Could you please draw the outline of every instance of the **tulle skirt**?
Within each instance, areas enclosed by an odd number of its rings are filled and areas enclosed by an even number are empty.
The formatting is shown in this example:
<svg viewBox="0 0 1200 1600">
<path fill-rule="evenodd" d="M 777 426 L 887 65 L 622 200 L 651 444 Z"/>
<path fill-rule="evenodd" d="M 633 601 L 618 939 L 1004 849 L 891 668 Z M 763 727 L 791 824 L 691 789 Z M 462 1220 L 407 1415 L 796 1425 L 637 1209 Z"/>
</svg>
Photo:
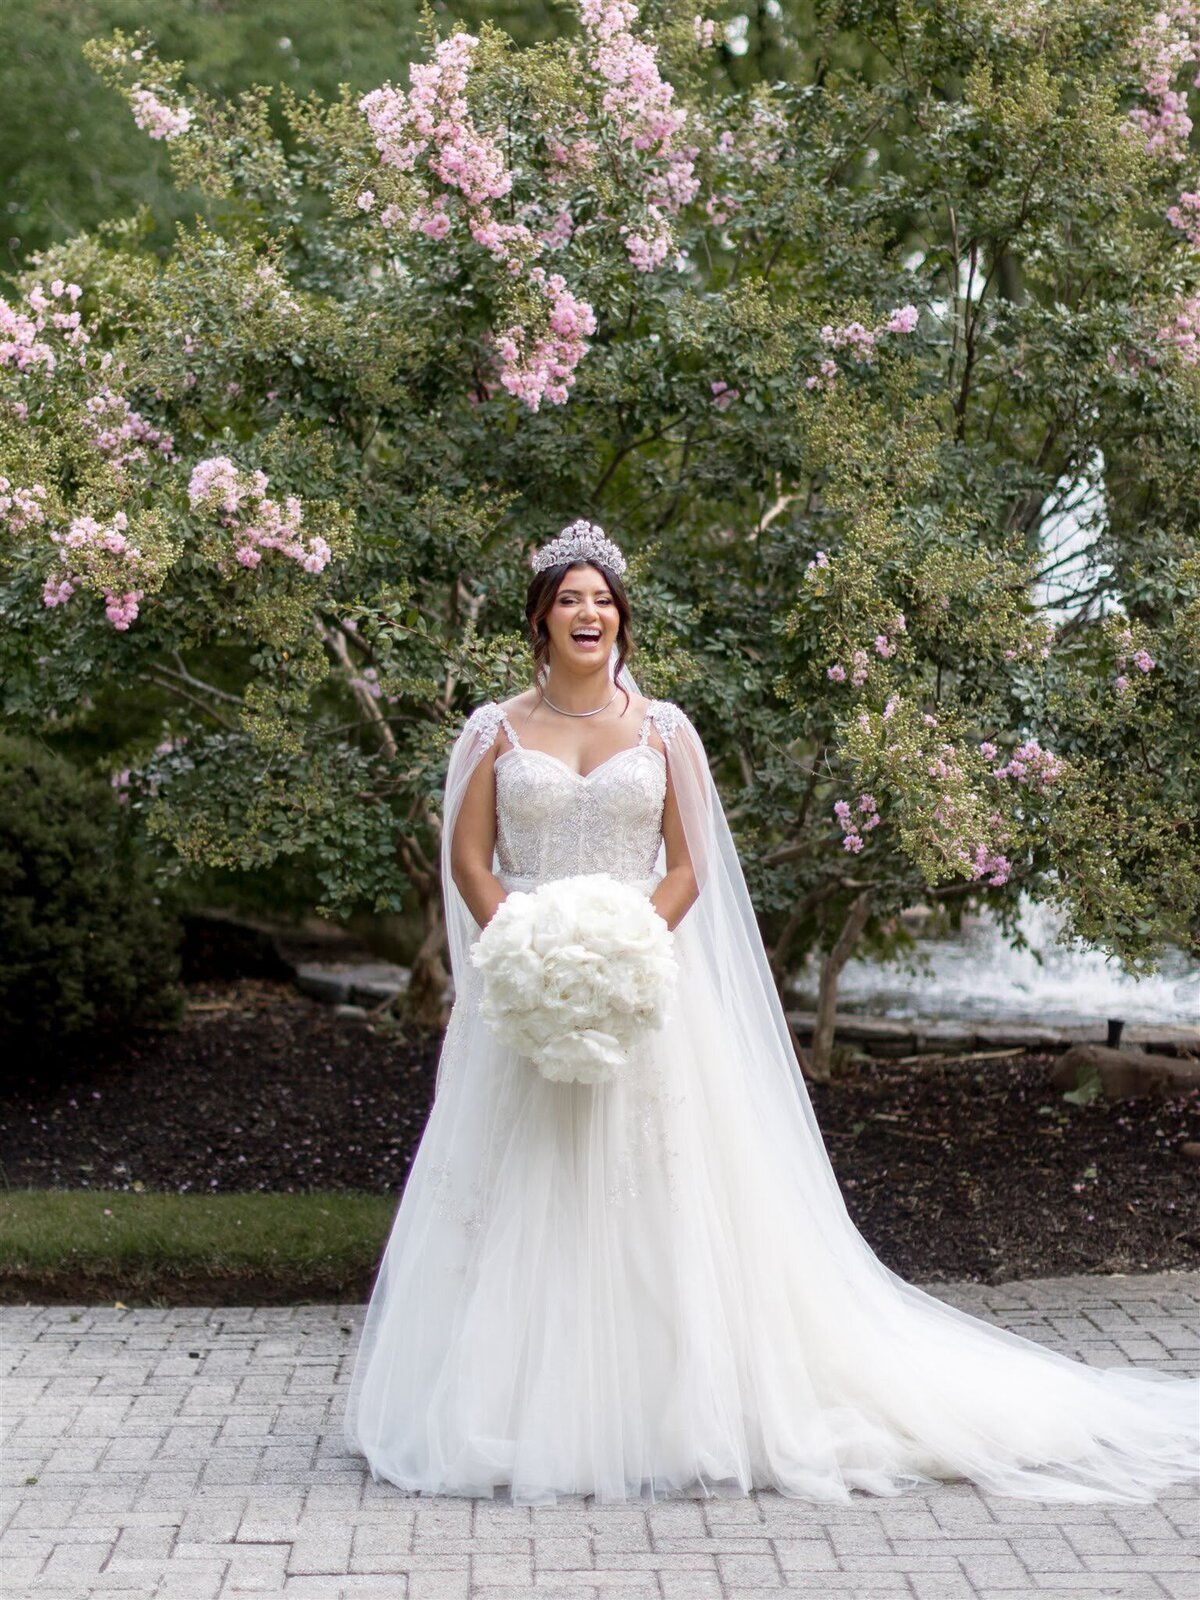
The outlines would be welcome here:
<svg viewBox="0 0 1200 1600">
<path fill-rule="evenodd" d="M 886 1270 L 852 1226 L 823 1150 L 796 1120 L 765 1116 L 740 1087 L 739 1052 L 751 1047 L 730 1006 L 706 991 L 686 919 L 677 932 L 681 980 L 667 1025 L 641 1042 L 620 1080 L 596 1086 L 549 1082 L 495 1038 L 478 1016 L 479 991 L 470 975 L 454 1006 L 440 1061 L 437 1093 L 373 1290 L 350 1386 L 345 1435 L 377 1477 L 413 1491 L 553 1503 L 559 1494 L 590 1494 L 604 1502 L 766 1487 L 809 1501 L 846 1501 L 855 1489 L 886 1496 L 942 1479 L 966 1478 L 995 1493 L 1051 1500 L 1143 1500 L 1197 1470 L 1199 1389 L 1194 1381 L 1145 1370 L 1090 1368 L 949 1306 Z"/>
</svg>

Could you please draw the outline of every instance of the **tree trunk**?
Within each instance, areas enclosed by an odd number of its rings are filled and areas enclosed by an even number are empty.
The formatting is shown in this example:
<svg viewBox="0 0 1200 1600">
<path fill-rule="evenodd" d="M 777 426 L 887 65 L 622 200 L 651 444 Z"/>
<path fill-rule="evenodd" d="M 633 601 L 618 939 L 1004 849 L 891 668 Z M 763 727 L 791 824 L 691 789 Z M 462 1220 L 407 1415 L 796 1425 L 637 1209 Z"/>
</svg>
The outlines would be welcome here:
<svg viewBox="0 0 1200 1600">
<path fill-rule="evenodd" d="M 832 1047 L 834 1040 L 836 997 L 839 974 L 850 956 L 868 920 L 874 889 L 870 887 L 859 893 L 851 903 L 841 930 L 832 949 L 823 962 L 820 974 L 816 1022 L 812 1044 L 809 1074 L 815 1082 L 828 1082 L 831 1076 Z"/>
<path fill-rule="evenodd" d="M 436 1030 L 446 1024 L 446 1009 L 443 998 L 448 976 L 443 956 L 445 948 L 445 934 L 440 891 L 436 886 L 432 891 L 424 884 L 419 891 L 424 934 L 413 961 L 405 1008 L 411 1020 L 421 1026 Z"/>
</svg>

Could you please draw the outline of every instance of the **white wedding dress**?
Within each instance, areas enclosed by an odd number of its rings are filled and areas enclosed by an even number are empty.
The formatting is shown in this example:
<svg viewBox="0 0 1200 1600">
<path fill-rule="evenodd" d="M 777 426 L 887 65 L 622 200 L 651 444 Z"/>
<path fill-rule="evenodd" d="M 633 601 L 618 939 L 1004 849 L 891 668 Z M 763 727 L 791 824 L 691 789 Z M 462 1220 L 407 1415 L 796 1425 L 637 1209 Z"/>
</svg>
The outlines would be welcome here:
<svg viewBox="0 0 1200 1600">
<path fill-rule="evenodd" d="M 1195 1470 L 1197 1386 L 1156 1372 L 1092 1369 L 947 1306 L 886 1270 L 851 1225 L 797 1073 L 762 1065 L 780 1050 L 775 992 L 714 965 L 712 925 L 690 910 L 675 933 L 681 977 L 668 1024 L 638 1047 L 623 1078 L 600 1086 L 550 1082 L 488 1033 L 478 1017 L 479 977 L 458 952 L 455 1000 L 440 1060 L 436 1096 L 371 1297 L 350 1391 L 345 1434 L 376 1475 L 408 1490 L 552 1503 L 561 1492 L 607 1500 L 765 1486 L 812 1501 L 844 1501 L 855 1488 L 886 1496 L 934 1479 L 966 1477 L 995 1492 L 1051 1499 L 1144 1499 Z M 450 780 L 460 782 L 504 728 L 508 744 L 495 761 L 498 877 L 507 889 L 598 870 L 651 890 L 661 871 L 661 826 L 669 765 L 699 743 L 688 719 L 670 702 L 652 702 L 636 742 L 582 776 L 548 753 L 523 748 L 497 705 L 479 707 L 460 736 Z M 647 742 L 655 725 L 668 754 Z"/>
</svg>

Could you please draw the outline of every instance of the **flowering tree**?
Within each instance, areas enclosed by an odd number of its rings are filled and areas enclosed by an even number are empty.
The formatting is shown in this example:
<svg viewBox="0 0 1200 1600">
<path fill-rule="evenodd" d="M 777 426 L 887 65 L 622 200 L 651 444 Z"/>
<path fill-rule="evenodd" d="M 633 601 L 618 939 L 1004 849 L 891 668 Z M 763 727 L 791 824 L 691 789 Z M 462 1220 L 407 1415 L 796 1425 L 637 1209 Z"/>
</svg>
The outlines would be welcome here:
<svg viewBox="0 0 1200 1600">
<path fill-rule="evenodd" d="M 713 755 L 781 978 L 810 947 L 824 952 L 816 1072 L 827 1069 L 837 971 L 860 939 L 888 948 L 915 896 L 957 911 L 985 897 L 1012 923 L 1019 890 L 1061 902 L 1071 928 L 1137 966 L 1197 932 L 1200 561 L 1197 550 L 1198 200 L 1188 187 L 1187 101 L 1200 33 L 1191 3 L 1157 14 L 1146 5 L 821 7 L 806 71 L 722 96 L 706 63 L 714 24 L 669 8 L 651 29 L 627 0 L 580 0 L 576 35 L 520 51 L 493 27 L 434 40 L 407 82 L 329 103 L 283 95 L 289 145 L 269 135 L 265 90 L 226 104 L 189 91 L 143 38 L 94 41 L 88 57 L 210 205 L 164 260 L 145 252 L 137 222 L 118 223 L 37 257 L 0 313 L 0 511 L 10 532 L 3 647 L 8 711 L 36 725 L 86 717 L 97 697 L 140 690 L 126 789 L 168 862 L 250 866 L 298 853 L 317 864 L 327 909 L 394 908 L 411 891 L 425 921 L 413 992 L 419 1014 L 434 1014 L 441 982 L 436 800 L 446 742 L 469 704 L 527 681 L 518 618 L 528 549 L 580 514 L 599 519 L 630 554 L 645 685 L 687 703 Z"/>
</svg>

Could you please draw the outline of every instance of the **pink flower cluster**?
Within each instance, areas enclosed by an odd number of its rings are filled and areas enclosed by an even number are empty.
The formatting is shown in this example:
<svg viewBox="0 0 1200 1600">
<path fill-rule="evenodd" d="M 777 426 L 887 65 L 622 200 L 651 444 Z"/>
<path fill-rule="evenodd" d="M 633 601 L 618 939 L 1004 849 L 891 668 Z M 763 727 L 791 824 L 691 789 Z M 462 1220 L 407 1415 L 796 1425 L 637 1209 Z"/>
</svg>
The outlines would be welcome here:
<svg viewBox="0 0 1200 1600">
<path fill-rule="evenodd" d="M 73 348 L 90 343 L 90 338 L 74 305 L 83 292 L 79 285 L 56 279 L 51 285 L 51 296 L 38 284 L 26 296 L 34 316 L 11 305 L 0 296 L 0 366 L 11 366 L 20 371 L 40 367 L 50 374 L 56 370 L 57 358 L 51 345 L 40 336 L 49 326 L 63 333 L 65 343 Z M 70 311 L 55 310 L 54 301 L 66 297 L 73 307 Z"/>
<path fill-rule="evenodd" d="M 675 90 L 660 75 L 656 46 L 632 32 L 640 13 L 632 0 L 580 0 L 580 17 L 588 48 L 589 66 L 608 84 L 601 103 L 614 120 L 618 136 L 659 164 L 647 177 L 643 193 L 647 207 L 648 233 L 625 229 L 627 250 L 636 269 L 649 272 L 661 264 L 673 247 L 673 237 L 668 218 L 693 200 L 700 185 L 694 169 L 699 147 L 677 142 L 687 128 L 687 110 L 673 104 Z M 703 22 L 697 37 L 703 39 Z"/>
<path fill-rule="evenodd" d="M 583 338 L 595 332 L 597 324 L 591 305 L 572 296 L 560 274 L 546 276 L 539 267 L 530 274 L 540 283 L 543 278 L 550 301 L 548 332 L 530 343 L 524 329 L 514 325 L 496 342 L 501 361 L 501 384 L 536 413 L 543 398 L 554 404 L 564 404 L 574 377 L 574 371 L 586 350 Z"/>
<path fill-rule="evenodd" d="M 307 573 L 321 573 L 333 554 L 327 542 L 317 535 L 306 542 L 300 532 L 303 514 L 302 502 L 295 496 L 288 496 L 282 505 L 266 496 L 267 476 L 260 471 L 241 473 L 228 457 L 215 457 L 199 462 L 190 475 L 188 493 L 193 510 L 216 512 L 233 537 L 237 562 L 252 570 L 260 564 L 263 550 L 274 550 L 299 564 Z"/>
<path fill-rule="evenodd" d="M 548 152 L 552 165 L 548 176 L 551 183 L 563 184 L 569 181 L 573 176 L 591 171 L 599 148 L 595 141 L 585 136 L 581 136 L 567 143 L 551 138 Z M 580 127 L 586 123 L 586 118 L 582 112 L 577 112 L 575 121 Z"/>
<path fill-rule="evenodd" d="M 981 844 L 976 847 L 972 864 L 971 877 L 977 879 L 988 875 L 988 881 L 991 886 L 999 887 L 1004 885 L 1011 875 L 1012 865 L 1008 858 L 1002 854 L 993 852 L 988 846 Z"/>
<path fill-rule="evenodd" d="M 909 304 L 892 310 L 885 321 L 870 330 L 857 320 L 839 327 L 827 323 L 820 330 L 820 342 L 833 349 L 848 349 L 856 362 L 867 363 L 875 359 L 877 342 L 884 333 L 908 334 L 915 330 L 920 314 L 915 306 Z M 821 361 L 817 374 L 810 375 L 806 380 L 806 388 L 810 390 L 827 389 L 839 372 L 837 361 L 831 357 Z"/>
<path fill-rule="evenodd" d="M 1160 155 L 1176 163 L 1187 158 L 1192 123 L 1188 114 L 1186 93 L 1172 87 L 1185 66 L 1194 66 L 1200 53 L 1200 7 L 1195 0 L 1177 0 L 1177 4 L 1159 11 L 1134 41 L 1134 52 L 1143 90 L 1151 105 L 1131 110 L 1126 127 L 1144 137 L 1145 152 Z M 1192 86 L 1200 86 L 1200 74 L 1195 75 Z"/>
<path fill-rule="evenodd" d="M 42 524 L 46 518 L 41 502 L 46 498 L 46 488 L 39 482 L 27 489 L 15 486 L 6 476 L 0 475 L 0 519 L 12 533 L 18 533 L 29 527 Z"/>
<path fill-rule="evenodd" d="M 1156 665 L 1154 658 L 1143 648 L 1133 651 L 1134 638 L 1131 629 L 1123 628 L 1116 634 L 1116 642 L 1119 649 L 1114 659 L 1118 674 L 1114 681 L 1114 688 L 1119 695 L 1125 694 L 1129 688 L 1129 680 L 1124 670 L 1131 655 L 1134 666 L 1142 673 L 1146 674 L 1153 670 Z"/>
<path fill-rule="evenodd" d="M 86 402 L 88 419 L 93 429 L 97 448 L 119 467 L 147 459 L 147 451 L 154 450 L 167 459 L 173 459 L 174 443 L 172 435 L 155 429 L 137 412 L 132 409 L 127 400 L 106 385 Z"/>
<path fill-rule="evenodd" d="M 1182 191 L 1179 196 L 1177 204 L 1168 209 L 1167 216 L 1172 226 L 1185 234 L 1189 243 L 1193 248 L 1200 249 L 1200 192 Z"/>
<path fill-rule="evenodd" d="M 573 225 L 568 212 L 557 212 L 549 230 L 537 235 L 525 221 L 500 221 L 488 203 L 508 194 L 513 184 L 498 143 L 474 127 L 465 94 L 477 38 L 460 31 L 437 45 L 433 63 L 412 65 L 408 93 L 386 84 L 359 99 L 384 165 L 411 172 L 423 156 L 434 179 L 457 193 L 472 238 L 515 276 L 525 271 L 546 302 L 546 331 L 538 334 L 519 324 L 512 325 L 493 343 L 499 358 L 502 386 L 536 412 L 543 400 L 564 404 L 586 346 L 583 338 L 596 330 L 592 307 L 569 293 L 561 275 L 547 275 L 543 267 L 526 267 L 547 248 L 559 248 L 569 239 Z M 402 221 L 436 242 L 452 232 L 453 216 L 448 192 L 431 192 L 406 215 L 397 205 L 385 206 L 378 219 L 387 229 Z M 376 195 L 368 189 L 357 198 L 361 209 L 370 211 Z"/>
<path fill-rule="evenodd" d="M 1060 759 L 1042 748 L 1036 739 L 1022 744 L 1013 753 L 1008 762 L 994 769 L 993 776 L 1000 778 L 1011 777 L 1020 783 L 1040 791 L 1060 779 L 1064 770 L 1064 765 Z"/>
<path fill-rule="evenodd" d="M 888 631 L 877 634 L 873 642 L 876 654 L 886 660 L 894 655 L 898 647 L 891 635 L 906 632 L 906 620 L 903 613 L 897 612 L 888 625 Z M 870 670 L 870 656 L 865 650 L 859 649 L 852 652 L 850 680 L 853 687 L 861 687 L 866 683 Z M 839 663 L 834 663 L 826 669 L 827 678 L 835 682 L 846 682 L 847 670 Z M 808 564 L 807 572 L 811 573 L 827 566 L 828 561 L 823 552 L 817 552 L 817 559 Z M 894 710 L 894 702 L 889 702 L 889 706 Z M 884 715 L 891 716 L 891 709 Z"/>
<path fill-rule="evenodd" d="M 139 614 L 139 602 L 144 597 L 142 589 L 118 593 L 105 586 L 104 591 L 106 603 L 106 616 L 117 631 L 126 631 Z"/>
<path fill-rule="evenodd" d="M 719 410 L 725 410 L 740 398 L 740 391 L 730 387 L 724 380 L 718 380 L 711 383 L 710 390 L 713 397 L 712 403 Z"/>
<path fill-rule="evenodd" d="M 88 514 L 74 517 L 65 533 L 52 531 L 49 538 L 58 546 L 59 559 L 67 571 L 49 574 L 41 591 L 43 603 L 47 608 L 65 604 L 88 575 L 100 585 L 106 601 L 106 617 L 118 631 L 126 631 L 138 615 L 138 603 L 144 596 L 144 590 L 133 587 L 142 557 L 141 550 L 127 539 L 128 520 L 125 513 L 118 511 L 106 526 Z M 118 570 L 124 568 L 127 574 L 126 586 L 115 587 L 102 581 L 104 575 L 114 570 L 114 560 Z"/>
<path fill-rule="evenodd" d="M 510 192 L 512 180 L 497 142 L 475 130 L 464 95 L 477 37 L 461 31 L 438 43 L 431 63 L 410 66 L 410 90 L 407 94 L 388 84 L 361 97 L 359 104 L 375 137 L 383 164 L 405 171 L 413 170 L 417 157 L 429 150 L 429 167 L 448 187 L 458 189 L 470 206 L 481 206 Z"/>
<path fill-rule="evenodd" d="M 858 817 L 854 815 L 849 802 L 842 800 L 836 802 L 833 809 L 839 825 L 843 831 L 843 848 L 852 853 L 860 853 L 864 845 L 863 834 L 879 826 L 881 821 L 877 803 L 873 795 L 865 793 L 858 797 Z"/>
<path fill-rule="evenodd" d="M 155 140 L 170 140 L 183 134 L 191 123 L 191 114 L 188 108 L 182 105 L 173 107 L 157 97 L 153 91 L 144 88 L 139 84 L 134 84 L 129 94 L 135 125 Z"/>
<path fill-rule="evenodd" d="M 1157 341 L 1173 348 L 1184 363 L 1191 365 L 1200 361 L 1200 295 L 1180 299 L 1177 303 L 1175 315 L 1170 322 L 1159 327 L 1157 331 Z"/>
</svg>

